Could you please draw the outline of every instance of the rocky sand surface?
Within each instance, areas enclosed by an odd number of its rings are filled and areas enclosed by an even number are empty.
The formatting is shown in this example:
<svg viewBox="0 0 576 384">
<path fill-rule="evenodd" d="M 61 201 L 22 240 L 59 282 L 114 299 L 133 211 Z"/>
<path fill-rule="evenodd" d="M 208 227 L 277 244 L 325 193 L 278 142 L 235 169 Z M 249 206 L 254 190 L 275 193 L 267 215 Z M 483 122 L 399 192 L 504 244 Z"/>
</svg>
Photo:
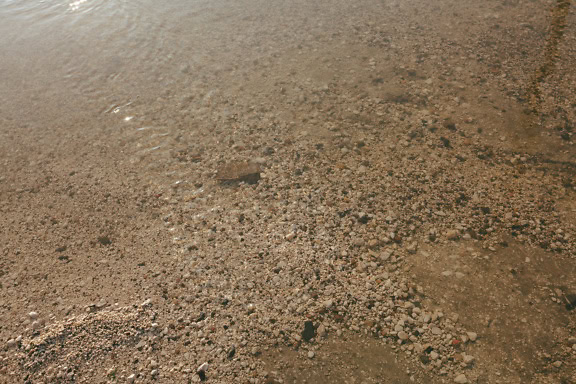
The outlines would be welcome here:
<svg viewBox="0 0 576 384">
<path fill-rule="evenodd" d="M 343 383 L 576 383 L 576 150 L 574 146 L 576 37 L 574 5 L 567 1 L 448 2 L 369 2 L 363 5 L 286 2 L 272 7 L 257 1 L 243 1 L 243 8 L 223 7 L 203 14 L 211 21 L 190 31 L 200 44 L 194 60 L 175 55 L 169 72 L 156 72 L 160 90 L 141 88 L 137 98 L 117 85 L 115 96 L 97 92 L 87 100 L 70 98 L 70 112 L 48 96 L 25 117 L 23 99 L 2 94 L 0 113 L 0 381 L 8 383 Z"/>
</svg>

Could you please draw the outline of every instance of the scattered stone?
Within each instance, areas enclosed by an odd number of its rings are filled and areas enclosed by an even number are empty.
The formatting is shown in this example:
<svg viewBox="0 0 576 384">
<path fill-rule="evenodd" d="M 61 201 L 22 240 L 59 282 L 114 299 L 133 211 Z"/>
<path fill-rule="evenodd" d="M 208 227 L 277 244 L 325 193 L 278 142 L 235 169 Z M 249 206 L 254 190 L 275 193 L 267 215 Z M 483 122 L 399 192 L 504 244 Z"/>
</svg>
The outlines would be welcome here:
<svg viewBox="0 0 576 384">
<path fill-rule="evenodd" d="M 406 332 L 402 331 L 399 331 L 397 335 L 400 340 L 406 340 L 410 337 L 409 336 Z"/>
<path fill-rule="evenodd" d="M 313 359 L 315 357 L 315 353 L 313 351 L 309 351 L 308 354 L 307 353 L 309 359 Z"/>
<path fill-rule="evenodd" d="M 430 362 L 430 357 L 425 353 L 421 353 L 419 357 L 420 361 L 424 364 L 429 364 Z"/>
<path fill-rule="evenodd" d="M 247 161 L 237 161 L 235 162 L 228 163 L 218 168 L 216 175 L 216 179 L 224 183 L 245 182 L 248 184 L 255 184 L 261 179 L 261 169 L 259 164 Z"/>
<path fill-rule="evenodd" d="M 320 337 L 324 337 L 326 334 L 327 333 L 326 328 L 323 324 L 320 324 L 317 329 L 317 335 Z"/>
<path fill-rule="evenodd" d="M 473 342 L 476 341 L 477 337 L 477 333 L 473 332 L 467 332 L 467 336 L 469 340 Z"/>
<path fill-rule="evenodd" d="M 308 342 L 316 336 L 316 329 L 312 321 L 306 321 L 304 324 L 304 329 L 301 334 L 303 340 L 307 342 Z"/>
<path fill-rule="evenodd" d="M 446 238 L 449 240 L 453 240 L 453 241 L 458 239 L 459 235 L 458 231 L 454 230 L 450 230 L 446 232 Z"/>
<path fill-rule="evenodd" d="M 454 382 L 460 384 L 465 384 L 469 382 L 467 378 L 464 374 L 459 374 L 454 378 Z"/>
<path fill-rule="evenodd" d="M 105 235 L 103 236 L 99 236 L 97 240 L 99 244 L 106 246 L 111 244 L 112 243 L 111 238 Z"/>
<path fill-rule="evenodd" d="M 209 367 L 208 363 L 206 362 L 202 364 L 197 368 L 196 372 L 202 382 L 206 380 L 206 373 Z"/>
<path fill-rule="evenodd" d="M 565 295 L 565 306 L 568 311 L 571 311 L 575 309 L 576 307 L 576 294 L 572 293 L 570 293 Z"/>
<path fill-rule="evenodd" d="M 234 345 L 229 348 L 227 353 L 227 357 L 229 360 L 233 359 L 236 353 L 236 347 Z"/>
<path fill-rule="evenodd" d="M 333 304 L 333 300 L 329 299 L 329 300 L 324 301 L 323 305 L 325 309 L 327 309 L 331 308 Z"/>
</svg>

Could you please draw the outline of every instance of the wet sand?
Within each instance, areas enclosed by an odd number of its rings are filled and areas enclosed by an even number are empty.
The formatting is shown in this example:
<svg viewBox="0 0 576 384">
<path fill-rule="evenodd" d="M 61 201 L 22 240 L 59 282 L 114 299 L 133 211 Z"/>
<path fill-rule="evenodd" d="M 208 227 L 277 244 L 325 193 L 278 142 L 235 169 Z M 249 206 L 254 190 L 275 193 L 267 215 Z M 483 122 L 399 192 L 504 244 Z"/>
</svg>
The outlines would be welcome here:
<svg viewBox="0 0 576 384">
<path fill-rule="evenodd" d="M 14 383 L 200 382 L 196 369 L 207 361 L 206 381 L 217 383 L 453 383 L 576 383 L 576 270 L 576 150 L 574 146 L 576 67 L 576 12 L 571 1 L 412 1 L 322 2 L 245 0 L 237 2 L 175 2 L 163 6 L 150 2 L 0 2 L 0 332 L 0 382 Z"/>
</svg>

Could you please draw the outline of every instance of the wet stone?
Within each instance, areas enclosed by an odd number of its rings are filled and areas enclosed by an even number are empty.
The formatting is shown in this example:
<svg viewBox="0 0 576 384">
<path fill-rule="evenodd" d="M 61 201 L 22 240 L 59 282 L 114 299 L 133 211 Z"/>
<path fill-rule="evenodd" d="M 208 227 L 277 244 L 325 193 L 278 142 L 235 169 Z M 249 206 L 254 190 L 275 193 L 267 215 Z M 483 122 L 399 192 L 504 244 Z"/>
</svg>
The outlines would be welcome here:
<svg viewBox="0 0 576 384">
<path fill-rule="evenodd" d="M 261 179 L 261 170 L 260 165 L 254 162 L 244 161 L 238 161 L 225 164 L 217 169 L 216 179 L 223 183 L 233 183 L 244 182 L 248 184 L 255 184 Z"/>
</svg>

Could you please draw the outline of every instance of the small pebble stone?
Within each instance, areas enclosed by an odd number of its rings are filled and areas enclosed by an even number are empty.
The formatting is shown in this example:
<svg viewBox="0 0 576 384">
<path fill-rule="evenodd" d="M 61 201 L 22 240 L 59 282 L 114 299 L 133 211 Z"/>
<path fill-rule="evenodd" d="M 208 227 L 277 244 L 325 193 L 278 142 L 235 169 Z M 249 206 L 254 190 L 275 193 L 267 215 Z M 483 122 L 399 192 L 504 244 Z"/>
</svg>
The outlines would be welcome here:
<svg viewBox="0 0 576 384">
<path fill-rule="evenodd" d="M 473 342 L 476 341 L 477 337 L 477 333 L 473 332 L 467 332 L 468 339 Z"/>
<path fill-rule="evenodd" d="M 464 384 L 468 383 L 468 380 L 464 374 L 459 374 L 454 378 L 454 382 L 460 384 Z"/>
<path fill-rule="evenodd" d="M 313 351 L 309 351 L 308 354 L 308 358 L 313 359 L 315 357 L 315 353 Z"/>
<path fill-rule="evenodd" d="M 454 230 L 449 230 L 446 234 L 447 239 L 452 240 L 457 240 L 458 238 L 458 231 Z"/>
</svg>

